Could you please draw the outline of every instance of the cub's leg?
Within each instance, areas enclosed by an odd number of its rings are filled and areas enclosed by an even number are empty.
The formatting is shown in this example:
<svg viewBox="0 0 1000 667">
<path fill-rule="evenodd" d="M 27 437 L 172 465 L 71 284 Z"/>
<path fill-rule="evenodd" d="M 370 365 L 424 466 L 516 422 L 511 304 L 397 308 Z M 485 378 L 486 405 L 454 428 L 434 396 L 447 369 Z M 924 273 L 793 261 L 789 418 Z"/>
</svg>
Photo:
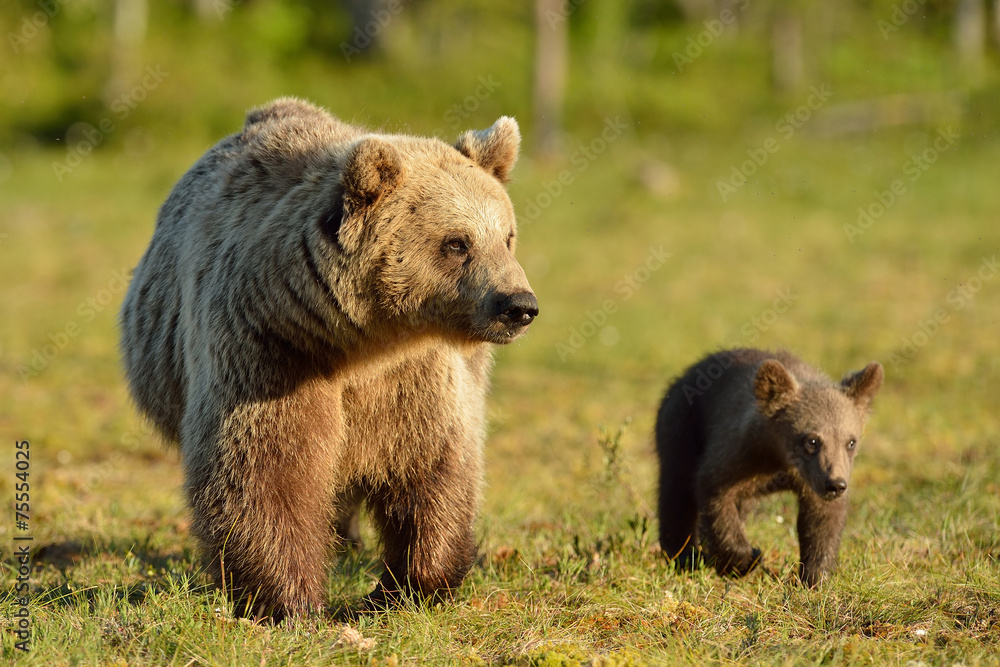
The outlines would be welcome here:
<svg viewBox="0 0 1000 667">
<path fill-rule="evenodd" d="M 433 463 L 374 489 L 366 501 L 383 538 L 385 572 L 378 587 L 369 597 L 369 605 L 378 607 L 396 602 L 401 595 L 415 593 L 425 596 L 449 593 L 460 585 L 474 561 L 476 550 L 473 526 L 478 506 L 479 456 L 467 450 L 464 456 L 451 448 Z"/>
<path fill-rule="evenodd" d="M 660 467 L 658 510 L 660 525 L 660 543 L 662 551 L 682 569 L 690 569 L 697 565 L 700 549 L 697 525 L 698 514 L 693 482 L 695 469 L 695 462 L 683 456 L 668 458 L 661 456 Z"/>
<path fill-rule="evenodd" d="M 698 532 L 698 511 L 695 493 L 695 480 L 699 457 L 703 448 L 688 411 L 677 412 L 674 403 L 678 400 L 677 396 L 667 396 L 659 412 L 656 427 L 656 439 L 659 462 L 659 485 L 658 512 L 660 528 L 660 544 L 662 551 L 682 569 L 692 569 L 698 565 L 701 551 Z"/>
<path fill-rule="evenodd" d="M 800 546 L 800 579 L 807 587 L 816 587 L 825 575 L 835 567 L 839 546 L 846 520 L 848 506 L 846 494 L 832 501 L 825 501 L 807 489 L 800 492 L 797 528 Z"/>
<path fill-rule="evenodd" d="M 759 563 L 762 554 L 760 550 L 752 547 L 745 531 L 744 523 L 740 516 L 739 506 L 741 497 L 737 489 L 731 486 L 718 488 L 706 485 L 706 480 L 699 479 L 699 512 L 701 523 L 700 534 L 709 558 L 720 575 L 745 576 Z"/>
</svg>

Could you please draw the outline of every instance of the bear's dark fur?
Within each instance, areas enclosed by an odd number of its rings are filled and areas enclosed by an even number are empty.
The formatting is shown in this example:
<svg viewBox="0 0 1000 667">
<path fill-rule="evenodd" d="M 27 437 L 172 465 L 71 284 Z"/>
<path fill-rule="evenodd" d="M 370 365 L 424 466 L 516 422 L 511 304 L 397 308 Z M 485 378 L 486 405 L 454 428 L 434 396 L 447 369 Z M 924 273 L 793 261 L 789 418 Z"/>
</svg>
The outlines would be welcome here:
<svg viewBox="0 0 1000 667">
<path fill-rule="evenodd" d="M 669 389 L 659 409 L 655 435 L 660 464 L 660 544 L 667 556 L 686 568 L 696 565 L 702 549 L 719 574 L 745 575 L 760 561 L 761 551 L 751 547 L 740 514 L 744 504 L 755 497 L 785 489 L 798 494 L 799 508 L 797 524 L 801 561 L 800 578 L 807 586 L 815 586 L 834 565 L 848 508 L 846 493 L 854 456 L 874 397 L 883 379 L 883 368 L 876 362 L 836 383 L 784 350 L 774 353 L 751 349 L 737 349 L 710 355 L 687 370 Z"/>
</svg>

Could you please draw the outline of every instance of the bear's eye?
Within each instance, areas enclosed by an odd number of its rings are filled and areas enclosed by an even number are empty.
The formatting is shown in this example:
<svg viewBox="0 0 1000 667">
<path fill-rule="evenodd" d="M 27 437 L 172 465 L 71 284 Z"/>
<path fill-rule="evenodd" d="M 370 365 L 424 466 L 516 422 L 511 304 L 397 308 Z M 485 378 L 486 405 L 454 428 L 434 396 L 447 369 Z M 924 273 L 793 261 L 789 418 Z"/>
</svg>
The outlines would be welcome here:
<svg viewBox="0 0 1000 667">
<path fill-rule="evenodd" d="M 806 436 L 803 441 L 803 448 L 807 454 L 811 455 L 816 453 L 820 447 L 822 443 L 820 439 L 814 436 Z"/>
<path fill-rule="evenodd" d="M 847 444 L 846 446 L 848 450 L 851 450 L 855 449 L 856 445 L 857 444 L 855 439 L 850 439 Z"/>
<path fill-rule="evenodd" d="M 514 234 L 512 233 L 508 236 L 507 241 L 507 249 L 511 251 L 512 247 L 514 239 Z"/>
<path fill-rule="evenodd" d="M 454 237 L 445 240 L 442 247 L 442 251 L 449 254 L 466 254 L 469 250 L 468 242 L 465 239 Z"/>
</svg>

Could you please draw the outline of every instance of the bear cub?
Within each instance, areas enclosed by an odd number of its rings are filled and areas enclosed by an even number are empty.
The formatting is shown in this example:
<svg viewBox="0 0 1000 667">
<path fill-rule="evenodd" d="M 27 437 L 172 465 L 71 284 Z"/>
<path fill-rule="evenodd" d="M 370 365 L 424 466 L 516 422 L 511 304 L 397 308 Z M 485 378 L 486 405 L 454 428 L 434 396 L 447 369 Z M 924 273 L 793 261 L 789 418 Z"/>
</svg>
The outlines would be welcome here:
<svg viewBox="0 0 1000 667">
<path fill-rule="evenodd" d="M 753 349 L 736 349 L 712 354 L 690 367 L 668 390 L 659 409 L 655 430 L 660 469 L 659 491 L 660 543 L 665 554 L 683 568 L 693 568 L 702 554 L 720 575 L 744 576 L 760 562 L 761 551 L 750 544 L 741 515 L 747 503 L 756 497 L 788 489 L 798 495 L 797 529 L 800 546 L 800 580 L 812 588 L 834 567 L 848 508 L 847 489 L 854 458 L 873 399 L 883 381 L 883 366 L 874 362 L 836 383 L 786 351 L 769 352 Z"/>
</svg>

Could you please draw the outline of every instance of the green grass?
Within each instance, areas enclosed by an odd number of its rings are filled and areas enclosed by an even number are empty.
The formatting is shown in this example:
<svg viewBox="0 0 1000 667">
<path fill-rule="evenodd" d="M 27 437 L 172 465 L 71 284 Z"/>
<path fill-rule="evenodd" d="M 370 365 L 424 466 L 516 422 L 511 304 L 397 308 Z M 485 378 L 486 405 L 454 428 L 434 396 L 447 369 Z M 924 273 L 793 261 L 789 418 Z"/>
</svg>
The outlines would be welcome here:
<svg viewBox="0 0 1000 667">
<path fill-rule="evenodd" d="M 581 6 L 571 34 L 573 45 L 564 157 L 542 162 L 526 149 L 509 190 L 522 221 L 519 257 L 539 298 L 542 313 L 525 339 L 498 351 L 489 411 L 486 488 L 479 525 L 480 559 L 452 602 L 342 620 L 321 617 L 272 628 L 236 621 L 199 566 L 182 495 L 179 461 L 134 414 L 119 369 L 116 316 L 124 292 L 118 273 L 135 265 L 149 240 L 158 207 L 181 174 L 215 139 L 238 128 L 244 108 L 280 94 L 306 95 L 349 119 L 395 130 L 450 135 L 516 113 L 530 147 L 530 35 L 526 8 L 502 9 L 490 38 L 454 28 L 474 20 L 451 6 L 403 20 L 387 53 L 349 66 L 315 54 L 276 60 L 256 39 L 295 43 L 294 35 L 267 32 L 274 4 L 251 2 L 224 22 L 193 25 L 190 38 L 152 31 L 141 60 L 171 73 L 99 148 L 60 180 L 51 165 L 66 158 L 65 144 L 26 141 L 25 128 L 50 131 L 67 115 L 97 123 L 110 112 L 89 91 L 102 74 L 93 62 L 73 82 L 58 86 L 45 37 L 32 42 L 32 58 L 0 53 L 13 105 L 1 111 L 0 181 L 0 428 L 9 442 L 31 441 L 31 534 L 36 552 L 29 608 L 34 630 L 31 653 L 15 651 L 14 516 L 0 521 L 4 565 L 0 598 L 0 654 L 23 665 L 573 664 L 994 664 L 1000 629 L 1000 275 L 975 282 L 985 259 L 1000 253 L 996 85 L 969 86 L 959 139 L 859 237 L 844 231 L 936 138 L 935 124 L 824 139 L 812 123 L 793 135 L 725 202 L 716 183 L 777 132 L 774 123 L 804 102 L 809 93 L 766 94 L 766 55 L 752 38 L 763 24 L 750 22 L 748 39 L 721 40 L 679 75 L 670 55 L 698 30 L 634 26 L 620 53 L 595 3 Z M 706 572 L 674 574 L 658 551 L 652 417 L 669 380 L 710 350 L 734 345 L 789 348 L 836 377 L 875 358 L 886 366 L 886 379 L 857 459 L 839 572 L 818 591 L 796 586 L 795 500 L 781 495 L 760 502 L 750 520 L 750 535 L 765 552 L 766 567 L 737 582 Z M 810 78 L 831 85 L 834 104 L 899 92 L 952 90 L 954 69 L 925 33 L 884 42 L 866 14 L 852 24 L 815 19 Z M 332 608 L 350 607 L 375 584 L 378 554 L 374 545 L 331 566 L 328 595 Z M 502 84 L 454 131 L 446 114 L 492 74 Z M 593 160 L 572 161 L 573 151 L 600 136 L 606 120 L 620 117 L 627 128 Z M 15 448 L 8 446 L 0 470 L 0 499 L 13 508 Z M 50 48 L 98 49 L 100 40 L 77 38 Z M 156 4 L 152 21 L 167 21 L 178 9 Z M 550 196 L 564 169 L 573 181 Z M 284 30 L 303 30 L 292 9 Z"/>
<path fill-rule="evenodd" d="M 0 253 L 0 311 L 10 324 L 3 336 L 0 426 L 9 439 L 31 440 L 32 532 L 38 552 L 32 586 L 33 651 L 18 654 L 12 632 L 2 634 L 2 652 L 20 664 L 588 664 L 793 664 L 990 662 L 1000 635 L 1000 477 L 997 336 L 1000 277 L 991 278 L 959 309 L 947 296 L 1000 247 L 993 168 L 1000 146 L 983 142 L 946 155 L 863 236 L 850 243 L 842 226 L 902 169 L 906 133 L 846 142 L 797 137 L 728 203 L 712 195 L 715 181 L 745 149 L 690 138 L 673 143 L 671 191 L 649 190 L 638 178 L 652 151 L 628 132 L 593 163 L 536 219 L 523 225 L 520 253 L 543 310 L 526 339 L 499 351 L 490 411 L 487 485 L 479 532 L 482 556 L 453 602 L 361 617 L 346 635 L 342 621 L 320 617 L 289 626 L 263 627 L 235 621 L 198 566 L 182 498 L 178 458 L 145 429 L 129 405 L 117 364 L 115 316 L 122 294 L 112 272 L 135 263 L 148 240 L 157 205 L 192 155 L 181 149 L 139 169 L 122 154 L 96 153 L 50 197 L 52 153 L 17 154 Z M 882 359 L 888 374 L 857 463 L 839 573 L 817 592 L 793 584 L 796 556 L 793 498 L 776 496 L 760 503 L 751 520 L 751 535 L 764 548 L 768 567 L 741 581 L 726 581 L 709 572 L 675 575 L 658 552 L 651 422 L 658 399 L 672 376 L 715 346 L 750 344 L 793 349 L 837 376 L 872 359 Z M 378 552 L 371 547 L 332 566 L 329 588 L 331 606 L 348 606 L 373 586 Z M 518 168 L 511 196 L 521 210 L 568 164 L 543 165 L 526 158 Z M 895 365 L 887 360 L 940 308 L 950 317 L 912 358 Z M 42 369 L 22 381 L 23 366 L 71 321 L 80 329 Z M 672 255 L 629 295 L 615 286 L 637 270 L 659 246 Z M 610 299 L 615 307 L 579 348 L 560 356 L 560 346 Z M 780 289 L 796 295 L 784 314 L 766 316 Z M 14 449 L 10 447 L 0 497 L 12 498 Z M 771 191 L 784 170 L 797 174 L 790 191 Z M 9 625 L 18 606 L 10 594 L 0 604 Z M 0 527 L 8 546 L 16 530 L 7 520 Z M 12 567 L 4 573 L 8 592 L 16 575 Z"/>
</svg>

